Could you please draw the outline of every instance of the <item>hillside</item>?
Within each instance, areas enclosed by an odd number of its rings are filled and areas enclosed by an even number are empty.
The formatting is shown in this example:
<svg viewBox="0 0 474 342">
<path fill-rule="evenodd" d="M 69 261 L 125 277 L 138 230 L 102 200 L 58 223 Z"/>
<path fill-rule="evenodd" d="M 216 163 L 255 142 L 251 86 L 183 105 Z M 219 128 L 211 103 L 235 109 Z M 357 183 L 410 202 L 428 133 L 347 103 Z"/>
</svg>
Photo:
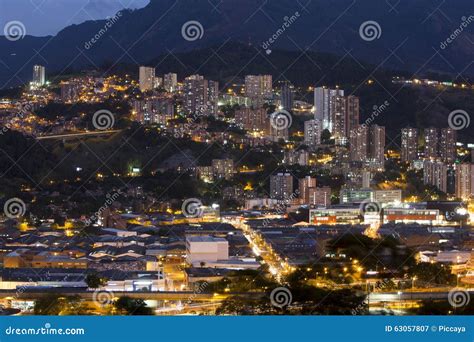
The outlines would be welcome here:
<svg viewBox="0 0 474 342">
<path fill-rule="evenodd" d="M 54 37 L 41 38 L 27 37 L 14 43 L 0 38 L 0 88 L 7 87 L 30 78 L 32 63 L 46 64 L 49 71 L 60 72 L 65 69 L 77 69 L 109 63 L 145 63 L 164 53 L 171 55 L 204 47 L 220 45 L 230 41 L 250 43 L 262 51 L 280 49 L 297 51 L 300 55 L 305 51 L 329 52 L 341 56 L 345 56 L 395 69 L 416 71 L 420 74 L 435 71 L 473 75 L 474 35 L 470 25 L 455 40 L 443 50 L 439 45 L 461 25 L 463 16 L 472 12 L 472 0 L 458 0 L 454 7 L 441 0 L 401 0 L 395 5 L 376 0 L 355 1 L 349 0 L 325 1 L 321 0 L 305 1 L 282 0 L 276 1 L 234 0 L 224 0 L 220 2 L 191 0 L 153 0 L 146 8 L 132 11 L 123 11 L 119 20 L 110 27 L 90 49 L 85 49 L 85 44 L 105 27 L 106 21 L 91 21 L 67 27 Z M 372 19 L 381 25 L 380 39 L 366 41 L 360 38 L 359 29 L 362 23 Z M 183 24 L 191 20 L 197 20 L 203 27 L 202 39 L 191 41 L 185 40 L 181 34 Z M 261 46 L 276 34 L 276 41 L 267 49 Z M 288 19 L 291 23 L 282 35 L 277 33 Z"/>
</svg>

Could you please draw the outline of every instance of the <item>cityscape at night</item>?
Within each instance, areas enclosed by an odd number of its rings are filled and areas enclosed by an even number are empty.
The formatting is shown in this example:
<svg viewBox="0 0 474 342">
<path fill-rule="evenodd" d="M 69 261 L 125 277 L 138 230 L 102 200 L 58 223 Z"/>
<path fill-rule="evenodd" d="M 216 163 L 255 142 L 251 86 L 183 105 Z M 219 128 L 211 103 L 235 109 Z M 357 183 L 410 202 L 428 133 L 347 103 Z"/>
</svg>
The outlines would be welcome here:
<svg viewBox="0 0 474 342">
<path fill-rule="evenodd" d="M 0 311 L 3 316 L 122 315 L 174 316 L 324 315 L 375 316 L 474 315 L 474 161 L 474 57 L 473 2 L 459 0 L 459 8 L 442 1 L 363 1 L 222 1 L 162 0 L 94 3 L 69 20 L 71 10 L 53 6 L 54 1 L 17 2 L 37 14 L 18 18 L 7 15 L 20 9 L 3 1 L 8 14 L 0 14 L 0 195 Z M 55 11 L 55 19 L 46 25 L 47 11 Z"/>
</svg>

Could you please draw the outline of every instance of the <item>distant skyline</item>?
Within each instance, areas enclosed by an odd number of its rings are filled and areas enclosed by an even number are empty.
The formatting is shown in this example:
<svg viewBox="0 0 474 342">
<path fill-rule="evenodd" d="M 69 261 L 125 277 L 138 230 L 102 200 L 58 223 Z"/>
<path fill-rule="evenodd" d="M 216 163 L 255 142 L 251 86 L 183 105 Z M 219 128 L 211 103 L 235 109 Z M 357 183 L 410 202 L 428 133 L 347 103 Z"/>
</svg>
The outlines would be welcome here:
<svg viewBox="0 0 474 342">
<path fill-rule="evenodd" d="M 73 24 L 79 24 L 88 20 L 99 20 L 113 15 L 118 11 L 124 8 L 129 8 L 133 9 L 145 7 L 151 0 L 0 0 L 0 27 L 4 27 L 4 25 L 10 21 L 16 20 L 20 21 L 25 25 L 27 35 L 40 36 L 56 35 L 60 31 L 66 27 Z M 4 35 L 1 31 L 0 35 Z"/>
</svg>

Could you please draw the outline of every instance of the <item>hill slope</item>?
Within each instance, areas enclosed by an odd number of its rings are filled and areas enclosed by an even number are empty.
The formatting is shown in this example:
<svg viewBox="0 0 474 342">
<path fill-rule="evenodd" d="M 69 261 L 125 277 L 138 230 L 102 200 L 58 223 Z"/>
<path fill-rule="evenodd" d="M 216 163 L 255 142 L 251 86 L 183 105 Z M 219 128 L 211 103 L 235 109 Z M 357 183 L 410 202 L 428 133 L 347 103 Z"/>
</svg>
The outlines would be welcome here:
<svg viewBox="0 0 474 342">
<path fill-rule="evenodd" d="M 14 43 L 0 37 L 0 88 L 31 78 L 31 64 L 37 63 L 46 64 L 49 70 L 57 72 L 70 67 L 100 66 L 107 61 L 114 63 L 145 63 L 164 53 L 173 54 L 232 41 L 249 42 L 265 51 L 282 48 L 302 52 L 308 50 L 330 52 L 342 56 L 348 56 L 392 68 L 422 72 L 437 71 L 474 75 L 473 55 L 474 49 L 473 18 L 467 14 L 472 13 L 473 5 L 471 0 L 458 0 L 454 7 L 441 0 L 401 0 L 394 5 L 378 0 L 333 0 L 281 0 L 277 1 L 245 0 L 201 1 L 197 0 L 152 0 L 147 7 L 133 11 L 123 11 L 119 20 L 101 34 L 99 40 L 88 50 L 84 45 L 105 28 L 106 21 L 91 21 L 65 28 L 56 37 L 40 38 L 27 37 Z M 381 30 L 379 39 L 368 42 L 359 36 L 359 26 L 370 19 L 379 23 Z M 195 41 L 189 41 L 183 38 L 181 31 L 183 24 L 191 20 L 197 20 L 203 28 L 202 38 Z M 444 50 L 439 46 L 463 23 L 462 16 L 469 23 Z M 272 37 L 276 38 L 274 43 L 263 46 Z"/>
</svg>

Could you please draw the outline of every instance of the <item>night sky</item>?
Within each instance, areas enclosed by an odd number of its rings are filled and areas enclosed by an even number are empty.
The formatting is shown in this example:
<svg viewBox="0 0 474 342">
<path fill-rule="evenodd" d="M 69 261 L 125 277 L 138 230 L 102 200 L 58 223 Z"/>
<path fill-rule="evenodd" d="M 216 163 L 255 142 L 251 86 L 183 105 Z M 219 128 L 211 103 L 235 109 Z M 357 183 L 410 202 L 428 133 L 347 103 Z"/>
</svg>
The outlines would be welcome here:
<svg viewBox="0 0 474 342">
<path fill-rule="evenodd" d="M 54 35 L 62 29 L 72 24 L 78 24 L 88 20 L 93 20 L 102 19 L 115 14 L 118 11 L 123 8 L 140 8 L 149 3 L 149 0 L 0 0 L 0 28 L 5 26 L 7 22 L 15 20 L 21 21 L 26 26 L 27 35 L 39 36 Z M 1 31 L 0 35 L 4 35 Z"/>
</svg>

